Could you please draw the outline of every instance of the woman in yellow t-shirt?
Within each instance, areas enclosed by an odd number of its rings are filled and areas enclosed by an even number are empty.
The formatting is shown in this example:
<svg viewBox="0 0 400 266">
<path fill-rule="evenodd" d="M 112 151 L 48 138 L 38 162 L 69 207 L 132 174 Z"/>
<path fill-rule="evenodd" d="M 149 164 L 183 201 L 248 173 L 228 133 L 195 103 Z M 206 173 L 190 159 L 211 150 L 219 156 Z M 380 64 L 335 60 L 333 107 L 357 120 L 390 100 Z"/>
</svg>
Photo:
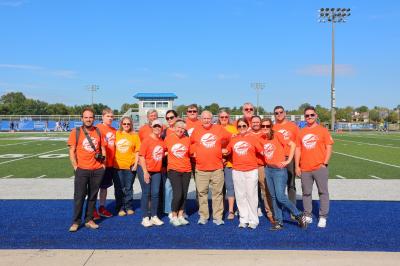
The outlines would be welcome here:
<svg viewBox="0 0 400 266">
<path fill-rule="evenodd" d="M 138 162 L 138 155 L 140 147 L 140 140 L 139 135 L 133 132 L 133 120 L 129 117 L 123 117 L 120 122 L 119 130 L 116 133 L 116 139 L 115 143 L 116 147 L 115 152 L 114 166 L 117 170 L 118 175 L 123 194 L 123 200 L 121 208 L 118 213 L 119 216 L 122 216 L 134 214 L 133 205 L 133 185 L 136 174 Z"/>
<path fill-rule="evenodd" d="M 228 199 L 228 209 L 229 213 L 228 214 L 227 219 L 231 220 L 234 219 L 234 204 L 235 200 L 234 187 L 232 176 L 232 164 L 230 156 L 224 158 L 224 178 L 226 191 L 226 195 Z M 230 123 L 230 117 L 229 113 L 225 110 L 221 109 L 218 116 L 218 123 L 228 131 L 232 136 L 232 137 L 238 134 L 237 128 Z M 227 142 L 224 146 L 224 149 L 227 145 Z"/>
</svg>

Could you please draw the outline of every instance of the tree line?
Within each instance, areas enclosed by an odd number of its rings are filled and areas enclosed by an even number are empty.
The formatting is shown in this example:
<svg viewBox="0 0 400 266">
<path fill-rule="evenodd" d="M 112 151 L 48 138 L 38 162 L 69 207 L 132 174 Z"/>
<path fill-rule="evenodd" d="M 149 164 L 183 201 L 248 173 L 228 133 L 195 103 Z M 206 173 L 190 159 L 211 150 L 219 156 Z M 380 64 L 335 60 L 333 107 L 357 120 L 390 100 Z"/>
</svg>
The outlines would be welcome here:
<svg viewBox="0 0 400 266">
<path fill-rule="evenodd" d="M 22 92 L 10 92 L 0 97 L 0 115 L 80 115 L 83 109 L 91 105 L 80 105 L 68 106 L 62 103 L 50 104 L 46 102 L 34 99 L 27 98 Z M 368 121 L 378 123 L 386 121 L 393 123 L 399 122 L 400 110 L 400 104 L 393 108 L 376 106 L 370 109 L 366 106 L 337 108 L 336 113 L 336 117 L 337 121 L 348 122 L 353 122 L 357 116 L 367 116 Z M 227 107 L 221 106 L 217 103 L 212 103 L 209 105 L 199 105 L 199 111 L 208 110 L 216 114 L 222 109 L 226 110 L 232 115 L 242 115 L 241 106 Z M 325 122 L 329 122 L 331 118 L 331 114 L 329 109 L 317 104 L 315 107 L 321 121 Z M 130 108 L 138 108 L 138 103 L 123 103 L 119 109 L 113 110 L 116 115 L 123 114 Z M 310 106 L 310 103 L 302 103 L 297 109 L 291 110 L 286 110 L 288 115 L 302 115 L 305 107 Z M 92 107 L 96 114 L 101 114 L 102 110 L 109 107 L 101 103 L 95 103 Z M 187 105 L 179 105 L 174 108 L 180 116 L 185 115 Z M 259 115 L 265 115 L 272 114 L 272 112 L 267 112 L 261 105 L 259 108 Z M 361 117 L 358 121 L 364 122 Z"/>
</svg>

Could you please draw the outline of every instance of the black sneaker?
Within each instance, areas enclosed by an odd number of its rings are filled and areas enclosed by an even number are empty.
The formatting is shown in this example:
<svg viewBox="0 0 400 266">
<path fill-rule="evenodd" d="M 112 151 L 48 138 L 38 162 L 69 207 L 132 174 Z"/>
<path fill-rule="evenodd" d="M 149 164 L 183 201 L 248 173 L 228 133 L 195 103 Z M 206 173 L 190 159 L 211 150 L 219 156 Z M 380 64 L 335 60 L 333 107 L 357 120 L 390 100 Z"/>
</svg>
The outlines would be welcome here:
<svg viewBox="0 0 400 266">
<path fill-rule="evenodd" d="M 306 215 L 305 217 L 302 213 L 301 215 L 295 217 L 296 220 L 301 228 L 306 229 L 308 224 L 306 221 Z"/>
<path fill-rule="evenodd" d="M 270 227 L 271 232 L 272 231 L 278 231 L 283 229 L 283 225 L 278 223 L 276 223 L 274 224 Z"/>
</svg>

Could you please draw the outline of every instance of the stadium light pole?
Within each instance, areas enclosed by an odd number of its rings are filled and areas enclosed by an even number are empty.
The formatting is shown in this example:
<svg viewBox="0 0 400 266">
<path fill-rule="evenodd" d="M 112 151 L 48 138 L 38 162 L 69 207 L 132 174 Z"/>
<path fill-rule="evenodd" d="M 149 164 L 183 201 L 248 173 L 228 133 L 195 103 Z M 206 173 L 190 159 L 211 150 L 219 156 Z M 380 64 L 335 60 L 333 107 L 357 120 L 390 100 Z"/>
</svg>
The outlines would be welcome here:
<svg viewBox="0 0 400 266">
<path fill-rule="evenodd" d="M 321 8 L 318 10 L 319 16 L 319 23 L 332 23 L 332 57 L 331 80 L 331 130 L 334 131 L 335 120 L 336 110 L 336 105 L 335 82 L 335 58 L 334 41 L 335 23 L 344 23 L 348 20 L 345 20 L 352 14 L 350 13 L 351 9 L 349 8 Z"/>
<path fill-rule="evenodd" d="M 90 86 L 89 84 L 88 89 L 91 93 L 91 104 L 93 108 L 94 102 L 94 93 L 99 90 L 99 86 L 94 84 L 91 85 Z"/>
<path fill-rule="evenodd" d="M 256 90 L 257 96 L 257 113 L 255 114 L 259 115 L 259 97 L 260 91 L 264 89 L 265 87 L 265 83 L 261 82 L 252 82 L 251 85 L 252 88 Z"/>
</svg>

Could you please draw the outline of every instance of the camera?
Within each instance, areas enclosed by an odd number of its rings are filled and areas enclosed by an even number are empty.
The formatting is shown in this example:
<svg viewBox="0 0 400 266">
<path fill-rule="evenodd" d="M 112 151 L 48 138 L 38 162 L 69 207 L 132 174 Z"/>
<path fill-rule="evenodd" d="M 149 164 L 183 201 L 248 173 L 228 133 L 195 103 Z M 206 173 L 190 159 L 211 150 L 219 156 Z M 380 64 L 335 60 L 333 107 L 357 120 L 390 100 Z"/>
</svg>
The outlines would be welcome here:
<svg viewBox="0 0 400 266">
<path fill-rule="evenodd" d="M 104 156 L 100 153 L 96 153 L 95 155 L 95 159 L 101 162 L 103 162 L 104 161 L 106 157 Z"/>
</svg>

